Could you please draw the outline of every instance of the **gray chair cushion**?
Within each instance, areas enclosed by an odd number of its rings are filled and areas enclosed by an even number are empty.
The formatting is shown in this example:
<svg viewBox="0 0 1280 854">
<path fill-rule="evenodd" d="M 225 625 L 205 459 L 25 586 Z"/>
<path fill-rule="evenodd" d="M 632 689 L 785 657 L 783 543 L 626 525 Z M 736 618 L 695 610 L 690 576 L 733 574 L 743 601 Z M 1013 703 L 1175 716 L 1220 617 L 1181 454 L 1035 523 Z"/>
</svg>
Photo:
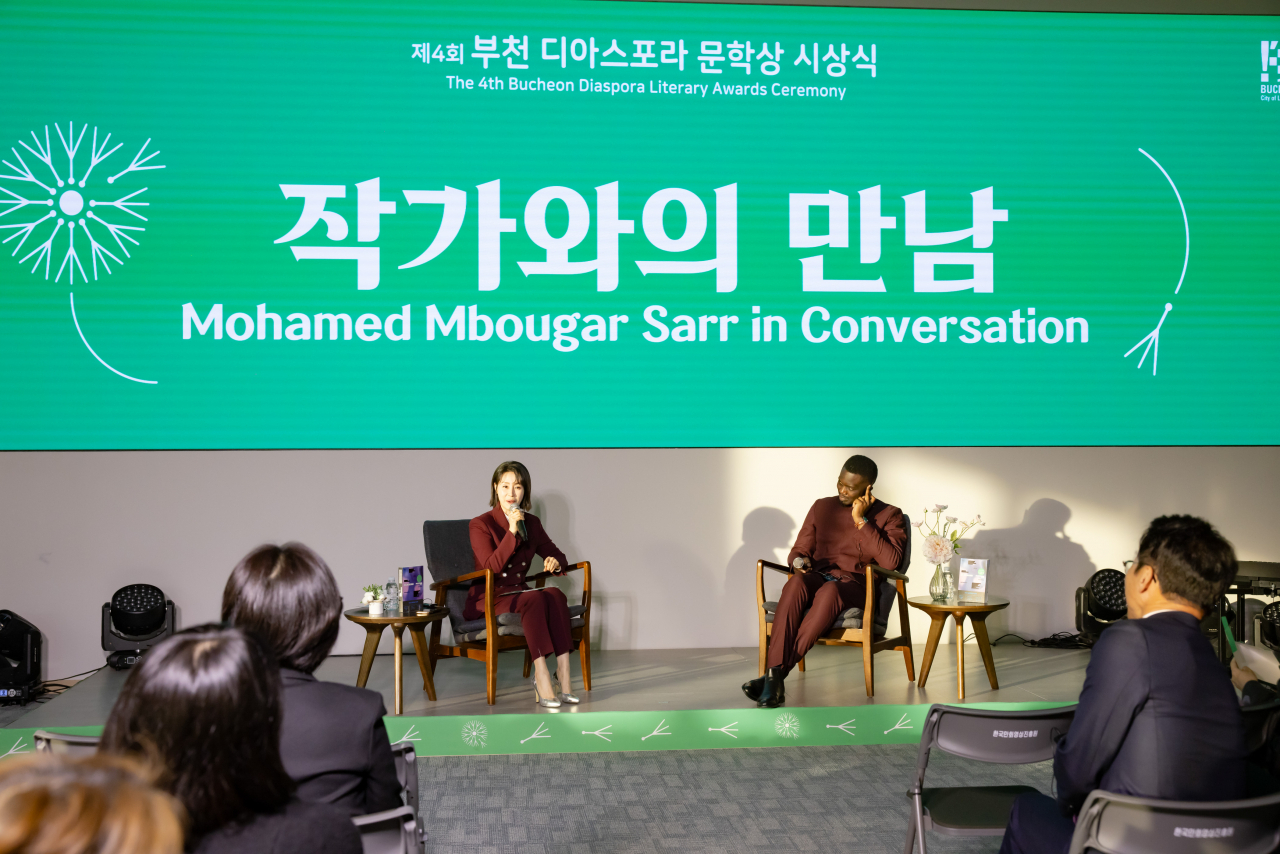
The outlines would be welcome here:
<svg viewBox="0 0 1280 854">
<path fill-rule="evenodd" d="M 509 612 L 496 615 L 500 635 L 514 633 L 501 631 L 501 627 L 521 627 L 521 617 L 519 613 Z M 486 623 L 484 619 L 466 621 L 453 627 L 455 635 L 471 633 L 485 629 Z M 579 616 L 585 612 L 585 606 L 576 605 L 568 607 L 571 618 Z M 523 634 L 522 631 L 516 634 Z"/>
<path fill-rule="evenodd" d="M 524 636 L 524 630 L 520 622 L 518 614 L 501 614 L 499 618 L 499 627 L 497 632 L 499 636 Z M 484 626 L 484 620 L 479 620 L 479 629 L 459 634 L 455 632 L 455 641 L 461 643 L 472 643 L 487 640 L 487 631 Z M 585 609 L 581 606 L 570 606 L 571 619 L 570 624 L 572 628 L 580 628 L 586 624 L 583 617 L 579 616 Z M 502 617 L 516 617 L 515 622 L 503 622 Z"/>
<path fill-rule="evenodd" d="M 858 629 L 862 627 L 863 608 L 852 607 L 838 614 L 828 631 L 833 631 L 843 629 Z M 773 623 L 778 602 L 774 601 L 768 601 L 764 603 L 766 623 Z M 878 633 L 884 633 L 887 628 L 887 620 L 875 622 L 875 628 Z"/>
</svg>

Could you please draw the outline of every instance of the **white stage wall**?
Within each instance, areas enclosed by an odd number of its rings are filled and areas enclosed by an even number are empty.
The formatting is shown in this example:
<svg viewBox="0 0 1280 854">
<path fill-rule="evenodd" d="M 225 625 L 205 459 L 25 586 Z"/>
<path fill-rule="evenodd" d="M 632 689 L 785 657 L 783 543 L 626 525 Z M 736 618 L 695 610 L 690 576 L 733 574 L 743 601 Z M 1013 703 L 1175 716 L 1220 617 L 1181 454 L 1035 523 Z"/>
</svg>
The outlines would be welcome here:
<svg viewBox="0 0 1280 854">
<path fill-rule="evenodd" d="M 0 453 L 0 604 L 34 622 L 46 635 L 46 678 L 64 676 L 101 665 L 100 608 L 115 589 L 132 582 L 156 583 L 178 604 L 183 627 L 217 619 L 226 574 L 245 551 L 265 541 L 301 540 L 318 550 L 333 567 L 348 606 L 358 603 L 361 585 L 383 581 L 396 566 L 423 564 L 422 519 L 471 517 L 485 510 L 488 478 L 497 463 L 512 456 L 528 464 L 533 474 L 535 508 L 570 559 L 591 559 L 595 573 L 594 641 L 602 648 L 754 647 L 757 635 L 753 588 L 756 558 L 783 558 L 813 498 L 832 494 L 840 465 L 849 454 L 862 449 L 880 463 L 879 496 L 913 515 L 940 502 L 964 518 L 979 512 L 988 522 L 963 554 L 991 558 L 991 590 L 1015 603 L 991 621 L 992 637 L 1009 630 L 1033 638 L 1073 628 L 1073 591 L 1097 567 L 1117 567 L 1133 554 L 1142 527 L 1155 515 L 1180 512 L 1203 515 L 1219 526 L 1243 559 L 1280 560 L 1274 535 L 1280 452 L 1277 448 L 1178 448 L 842 449 L 147 452 Z M 920 557 L 916 544 L 909 594 L 925 595 L 931 570 Z M 355 655 L 362 648 L 363 630 L 345 623 L 335 652 Z M 923 643 L 927 622 L 913 613 L 913 634 Z"/>
</svg>

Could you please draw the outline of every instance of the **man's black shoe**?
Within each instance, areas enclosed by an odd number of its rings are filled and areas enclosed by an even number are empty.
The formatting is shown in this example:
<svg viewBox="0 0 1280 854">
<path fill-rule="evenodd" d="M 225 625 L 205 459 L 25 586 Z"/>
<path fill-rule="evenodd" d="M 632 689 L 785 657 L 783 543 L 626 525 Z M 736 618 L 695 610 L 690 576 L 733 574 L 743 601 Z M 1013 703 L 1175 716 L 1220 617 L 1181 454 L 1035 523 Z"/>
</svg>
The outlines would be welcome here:
<svg viewBox="0 0 1280 854">
<path fill-rule="evenodd" d="M 781 667 L 773 667 L 768 670 L 764 678 L 764 686 L 757 700 L 757 706 L 764 708 L 775 708 L 785 704 L 785 697 L 784 680 Z"/>
<path fill-rule="evenodd" d="M 763 676 L 756 679 L 750 680 L 742 684 L 742 689 L 747 698 L 753 702 L 758 701 L 764 687 L 767 678 Z"/>
</svg>

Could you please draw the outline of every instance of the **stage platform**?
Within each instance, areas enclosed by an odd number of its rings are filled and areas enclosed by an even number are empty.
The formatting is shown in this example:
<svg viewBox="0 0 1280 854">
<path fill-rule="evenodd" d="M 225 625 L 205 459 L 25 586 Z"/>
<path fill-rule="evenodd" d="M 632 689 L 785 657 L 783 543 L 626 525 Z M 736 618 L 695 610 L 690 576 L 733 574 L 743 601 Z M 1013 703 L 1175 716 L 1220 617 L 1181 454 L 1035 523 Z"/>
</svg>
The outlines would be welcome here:
<svg viewBox="0 0 1280 854">
<path fill-rule="evenodd" d="M 715 649 L 623 650 L 593 652 L 593 691 L 577 690 L 583 701 L 578 707 L 562 707 L 561 713 L 753 709 L 738 687 L 757 673 L 756 648 Z M 957 702 L 955 647 L 943 645 L 938 652 L 924 689 L 906 680 L 903 656 L 892 652 L 876 655 L 875 698 L 866 697 L 858 650 L 820 646 L 809 653 L 804 674 L 797 671 L 787 680 L 787 708 L 852 707 L 869 704 L 910 705 Z M 966 645 L 966 700 L 970 703 L 1074 703 L 1079 694 L 1090 652 L 1034 649 L 1007 642 L 992 647 L 1000 688 L 991 690 L 975 644 Z M 404 659 L 404 716 L 411 717 L 549 713 L 534 704 L 532 685 L 521 677 L 523 654 L 515 650 L 499 656 L 497 704 L 490 706 L 485 701 L 483 664 L 455 659 L 438 661 L 435 676 L 438 701 L 427 699 L 411 652 Z M 18 708 L 5 708 L 9 728 L 102 726 L 128 674 L 104 668 L 47 703 L 29 706 L 20 715 Z M 334 656 L 325 661 L 315 675 L 324 680 L 354 684 L 359 666 L 359 656 Z M 394 702 L 393 663 L 390 655 L 381 655 L 375 660 L 367 688 L 381 692 L 389 712 Z M 574 655 L 574 685 L 581 689 L 581 675 Z M 915 646 L 915 659 L 918 672 L 924 645 Z"/>
</svg>

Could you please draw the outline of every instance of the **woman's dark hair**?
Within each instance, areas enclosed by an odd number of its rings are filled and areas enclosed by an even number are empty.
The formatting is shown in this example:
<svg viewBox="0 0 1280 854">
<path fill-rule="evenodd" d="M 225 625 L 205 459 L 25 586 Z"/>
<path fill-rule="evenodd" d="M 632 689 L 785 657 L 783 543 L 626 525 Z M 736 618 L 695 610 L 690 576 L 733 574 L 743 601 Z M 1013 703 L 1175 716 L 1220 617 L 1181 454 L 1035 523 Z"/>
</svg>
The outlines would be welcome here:
<svg viewBox="0 0 1280 854">
<path fill-rule="evenodd" d="M 1207 611 L 1212 610 L 1225 590 L 1233 582 L 1238 570 L 1238 562 L 1233 547 L 1212 525 L 1203 519 L 1187 515 L 1161 516 L 1152 521 L 1140 540 L 1137 564 L 1153 567 L 1162 592 L 1167 595 L 1171 594 Z"/>
<path fill-rule="evenodd" d="M 517 461 L 507 461 L 502 463 L 495 469 L 491 483 L 491 491 L 489 507 L 498 507 L 497 485 L 505 473 L 514 473 L 525 490 L 523 499 L 519 507 L 523 510 L 529 510 L 531 505 L 531 496 L 532 490 L 531 479 L 528 469 L 521 463 Z"/>
<path fill-rule="evenodd" d="M 279 751 L 281 708 L 279 670 L 259 640 L 238 629 L 206 625 L 182 631 L 148 651 L 130 674 L 106 724 L 99 750 L 108 753 L 141 755 L 163 769 L 157 784 L 180 800 L 190 818 L 190 839 L 197 839 L 225 825 L 281 809 L 291 797 L 295 785 L 283 767 Z"/>
<path fill-rule="evenodd" d="M 224 589 L 221 614 L 223 621 L 257 635 L 267 646 L 281 666 L 311 674 L 328 655 L 337 639 L 342 609 L 342 599 L 335 580 L 327 564 L 313 551 L 301 543 L 291 542 L 283 546 L 263 545 L 250 552 L 233 570 Z"/>
</svg>

